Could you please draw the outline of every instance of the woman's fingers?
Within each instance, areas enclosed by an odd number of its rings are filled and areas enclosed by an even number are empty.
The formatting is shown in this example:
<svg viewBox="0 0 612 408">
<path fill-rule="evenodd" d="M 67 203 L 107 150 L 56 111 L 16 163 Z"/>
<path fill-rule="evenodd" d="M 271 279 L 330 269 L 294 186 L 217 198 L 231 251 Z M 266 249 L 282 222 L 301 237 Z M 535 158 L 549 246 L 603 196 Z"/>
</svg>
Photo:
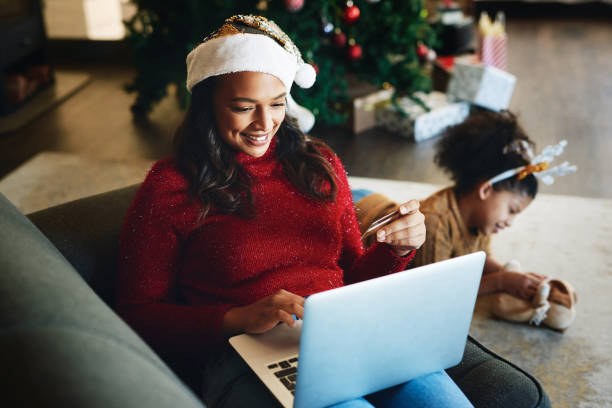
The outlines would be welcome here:
<svg viewBox="0 0 612 408">
<path fill-rule="evenodd" d="M 287 291 L 285 290 L 281 290 L 272 296 L 272 307 L 282 311 L 291 315 L 292 314 L 301 319 L 303 318 L 304 306 L 305 302 L 305 298 Z"/>
<path fill-rule="evenodd" d="M 406 233 L 415 228 L 424 228 L 424 220 L 425 218 L 423 214 L 417 210 L 417 211 L 401 217 L 383 228 L 379 229 L 377 232 L 377 237 L 379 241 L 384 241 L 388 238 L 392 240 L 395 239 L 400 239 L 406 235 Z M 401 235 L 396 236 L 397 232 L 402 232 Z"/>
<path fill-rule="evenodd" d="M 405 215 L 411 213 L 411 212 L 415 212 L 420 208 L 420 204 L 418 200 L 412 200 L 400 205 L 399 210 L 399 211 L 401 215 Z"/>
<path fill-rule="evenodd" d="M 278 321 L 286 323 L 287 325 L 291 327 L 295 327 L 295 320 L 292 315 L 284 310 L 280 309 L 279 308 L 276 312 L 276 317 Z"/>
<path fill-rule="evenodd" d="M 418 209 L 418 201 L 414 200 L 416 204 L 410 207 L 415 210 L 401 217 L 387 226 L 377 232 L 377 240 L 380 242 L 385 242 L 397 248 L 404 249 L 418 249 L 424 243 L 426 230 L 424 220 L 424 216 Z"/>
<path fill-rule="evenodd" d="M 263 333 L 275 327 L 279 322 L 283 322 L 287 324 L 291 327 L 295 327 L 295 320 L 294 316 L 301 319 L 303 318 L 305 298 L 284 290 L 280 290 L 275 293 L 264 298 L 244 308 L 246 312 L 243 321 L 245 321 L 244 331 L 248 333 Z"/>
<path fill-rule="evenodd" d="M 273 301 L 276 303 L 283 303 L 289 301 L 294 302 L 304 307 L 305 302 L 305 298 L 288 291 L 281 289 L 273 295 Z"/>
</svg>

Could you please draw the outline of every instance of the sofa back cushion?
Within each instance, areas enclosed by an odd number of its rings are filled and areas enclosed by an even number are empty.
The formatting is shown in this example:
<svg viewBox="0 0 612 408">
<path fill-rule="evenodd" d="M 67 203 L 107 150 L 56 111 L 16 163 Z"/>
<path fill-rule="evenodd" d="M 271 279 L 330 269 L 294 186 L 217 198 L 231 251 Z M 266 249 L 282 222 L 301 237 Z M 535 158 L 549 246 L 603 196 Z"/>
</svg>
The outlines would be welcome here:
<svg viewBox="0 0 612 408">
<path fill-rule="evenodd" d="M 116 272 L 116 259 L 119 236 L 123 220 L 132 201 L 139 185 L 134 185 L 128 187 L 84 198 L 29 214 L 28 218 L 36 225 L 72 265 L 97 294 L 111 307 L 114 303 Z"/>
<path fill-rule="evenodd" d="M 7 406 L 13 406 L 159 407 L 164 406 L 202 407 L 201 402 L 177 378 L 149 347 L 96 295 L 71 264 L 57 249 L 37 228 L 0 193 L 0 365 L 4 373 L 4 389 L 10 392 L 2 398 Z M 117 222 L 107 226 L 106 208 L 100 207 L 86 218 L 85 213 L 75 212 L 82 222 L 102 227 L 100 233 L 69 238 L 76 241 L 80 239 L 107 242 L 104 236 L 116 234 Z M 85 258 L 104 253 L 114 253 L 114 248 L 95 248 Z M 83 242 L 71 245 L 71 252 Z M 84 264 L 92 259 L 83 259 Z"/>
</svg>

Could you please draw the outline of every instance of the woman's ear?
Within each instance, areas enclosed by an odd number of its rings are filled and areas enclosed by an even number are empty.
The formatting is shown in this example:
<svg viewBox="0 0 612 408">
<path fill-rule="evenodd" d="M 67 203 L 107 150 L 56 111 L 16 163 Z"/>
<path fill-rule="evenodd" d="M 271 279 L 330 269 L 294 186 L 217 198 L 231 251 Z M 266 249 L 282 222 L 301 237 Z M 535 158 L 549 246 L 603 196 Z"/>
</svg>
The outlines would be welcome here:
<svg viewBox="0 0 612 408">
<path fill-rule="evenodd" d="M 493 185 L 488 181 L 487 181 L 478 185 L 477 190 L 477 194 L 480 200 L 485 200 L 492 194 L 493 190 Z"/>
</svg>

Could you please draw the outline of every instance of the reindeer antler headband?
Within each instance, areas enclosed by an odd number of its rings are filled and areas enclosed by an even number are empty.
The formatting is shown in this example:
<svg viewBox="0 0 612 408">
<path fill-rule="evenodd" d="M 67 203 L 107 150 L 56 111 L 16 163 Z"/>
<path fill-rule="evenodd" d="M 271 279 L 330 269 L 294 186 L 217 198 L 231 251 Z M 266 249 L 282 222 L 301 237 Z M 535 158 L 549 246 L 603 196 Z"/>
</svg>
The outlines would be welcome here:
<svg viewBox="0 0 612 408">
<path fill-rule="evenodd" d="M 562 176 L 576 171 L 577 167 L 566 161 L 560 165 L 550 168 L 549 166 L 556 156 L 561 155 L 567 143 L 565 139 L 556 145 L 552 145 L 545 147 L 540 155 L 533 157 L 533 153 L 528 144 L 524 141 L 516 141 L 504 147 L 503 153 L 514 152 L 520 154 L 531 163 L 505 171 L 490 179 L 489 182 L 493 184 L 517 175 L 518 181 L 528 176 L 527 175 L 532 174 L 548 186 L 554 183 L 554 176 Z"/>
</svg>

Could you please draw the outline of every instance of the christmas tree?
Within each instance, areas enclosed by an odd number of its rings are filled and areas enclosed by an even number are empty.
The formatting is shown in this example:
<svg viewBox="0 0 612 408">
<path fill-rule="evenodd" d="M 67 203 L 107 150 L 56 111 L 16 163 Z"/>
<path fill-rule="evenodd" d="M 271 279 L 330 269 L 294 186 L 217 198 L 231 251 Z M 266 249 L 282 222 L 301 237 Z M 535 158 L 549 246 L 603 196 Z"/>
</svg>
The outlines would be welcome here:
<svg viewBox="0 0 612 408">
<path fill-rule="evenodd" d="M 434 34 L 426 20 L 427 14 L 421 0 L 343 0 L 182 0 L 175 2 L 159 0 L 133 0 L 139 10 L 130 20 L 125 22 L 128 33 L 127 38 L 133 48 L 137 76 L 127 89 L 138 93 L 132 109 L 136 114 L 144 114 L 150 111 L 154 104 L 167 95 L 168 84 L 176 85 L 178 101 L 183 108 L 188 105 L 189 95 L 185 88 L 185 56 L 207 35 L 221 25 L 226 18 L 236 14 L 258 14 L 275 21 L 294 41 L 301 51 L 305 61 L 313 64 L 318 74 L 316 84 L 310 89 L 292 88 L 292 93 L 297 102 L 313 111 L 319 122 L 335 124 L 345 120 L 342 108 L 347 100 L 347 75 L 352 74 L 360 79 L 379 86 L 391 85 L 401 94 L 411 95 L 414 91 L 429 91 L 430 81 L 422 65 L 422 47 L 433 46 Z"/>
</svg>

